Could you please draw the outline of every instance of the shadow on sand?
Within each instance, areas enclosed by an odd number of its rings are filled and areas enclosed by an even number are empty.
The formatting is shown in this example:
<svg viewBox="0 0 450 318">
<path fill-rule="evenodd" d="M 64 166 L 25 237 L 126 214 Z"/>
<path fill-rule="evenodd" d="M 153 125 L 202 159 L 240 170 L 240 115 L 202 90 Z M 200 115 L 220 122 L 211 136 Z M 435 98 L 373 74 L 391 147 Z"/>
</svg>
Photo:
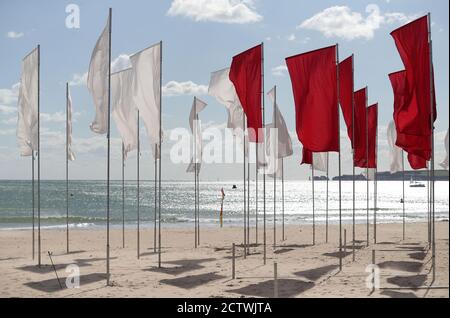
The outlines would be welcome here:
<svg viewBox="0 0 450 318">
<path fill-rule="evenodd" d="M 225 276 L 219 275 L 215 273 L 204 273 L 206 274 L 192 275 L 178 278 L 170 279 L 164 279 L 160 280 L 160 284 L 161 283 L 174 286 L 180 288 L 186 289 L 190 289 L 204 285 L 217 280 L 226 278 Z"/>
<path fill-rule="evenodd" d="M 410 288 L 413 290 L 418 287 L 423 286 L 428 276 L 424 275 L 415 275 L 413 276 L 396 276 L 387 278 L 388 283 L 396 285 L 400 287 L 405 287 Z"/>
<path fill-rule="evenodd" d="M 200 264 L 207 262 L 210 262 L 216 260 L 215 258 L 208 258 L 204 259 L 188 259 L 172 261 L 168 261 L 163 264 L 177 265 L 170 267 L 162 267 L 160 268 L 154 267 L 143 270 L 147 271 L 167 274 L 175 276 L 191 271 L 201 269 L 205 267 Z"/>
<path fill-rule="evenodd" d="M 320 267 L 303 271 L 295 272 L 294 275 L 302 277 L 312 281 L 315 281 L 329 273 L 334 270 L 338 268 L 338 266 L 336 265 L 328 265 L 326 266 Z"/>
<path fill-rule="evenodd" d="M 29 282 L 24 284 L 24 285 L 36 290 L 43 292 L 48 292 L 50 293 L 63 290 L 63 289 L 67 289 L 65 284 L 66 278 L 60 276 L 59 281 L 55 278 L 36 282 Z M 82 285 L 98 282 L 106 279 L 106 274 L 102 273 L 91 273 L 93 274 L 81 275 L 80 278 L 80 287 L 84 286 Z M 60 282 L 63 288 L 60 287 L 59 282 Z"/>
<path fill-rule="evenodd" d="M 301 280 L 289 279 L 278 279 L 278 296 L 281 298 L 289 298 L 298 295 L 311 288 L 315 285 L 313 282 L 306 282 Z M 244 287 L 236 289 L 227 290 L 227 292 L 240 294 L 246 296 L 260 297 L 267 298 L 274 296 L 274 280 L 270 280 L 262 282 L 248 285 Z"/>
<path fill-rule="evenodd" d="M 386 261 L 376 264 L 382 269 L 391 269 L 409 272 L 415 273 L 420 272 L 420 271 L 422 267 L 422 263 L 421 262 L 409 261 Z"/>
</svg>

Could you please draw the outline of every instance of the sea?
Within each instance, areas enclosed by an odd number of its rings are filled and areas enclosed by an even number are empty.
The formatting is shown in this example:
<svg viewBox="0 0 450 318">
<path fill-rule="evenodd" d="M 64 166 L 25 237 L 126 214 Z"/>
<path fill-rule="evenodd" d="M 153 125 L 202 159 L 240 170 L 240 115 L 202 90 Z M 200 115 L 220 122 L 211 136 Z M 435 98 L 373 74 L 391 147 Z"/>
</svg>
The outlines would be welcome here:
<svg viewBox="0 0 450 318">
<path fill-rule="evenodd" d="M 282 181 L 268 178 L 265 185 L 265 200 L 263 181 L 258 181 L 258 207 L 256 211 L 256 184 L 253 180 L 246 189 L 250 196 L 250 222 L 253 227 L 257 219 L 260 225 L 263 219 L 265 201 L 266 219 L 272 226 L 274 215 L 277 223 L 281 224 L 283 216 L 285 224 L 312 224 L 313 218 L 312 181 L 284 181 L 284 210 L 282 200 Z M 222 187 L 225 194 L 223 205 L 223 218 L 224 226 L 242 226 L 244 203 L 244 184 L 242 180 L 221 182 L 200 182 L 200 226 L 218 227 L 222 198 L 221 191 Z M 69 227 L 74 228 L 87 229 L 105 227 L 107 212 L 106 181 L 92 181 L 70 180 L 69 185 Z M 0 230 L 29 229 L 33 225 L 32 184 L 30 180 L 0 180 Z M 161 227 L 194 227 L 194 183 L 190 181 L 162 181 L 161 186 Z M 127 228 L 134 228 L 137 223 L 137 208 L 138 204 L 137 183 L 133 180 L 125 181 L 124 188 L 121 181 L 110 181 L 110 222 L 112 227 L 121 227 L 123 220 Z M 42 179 L 40 189 L 40 202 L 41 228 L 64 228 L 66 224 L 66 180 L 49 181 Z M 402 223 L 403 213 L 402 201 L 403 185 L 402 181 L 377 181 L 377 223 Z M 326 223 L 327 205 L 328 200 L 328 220 L 331 225 L 339 222 L 339 181 L 328 181 L 328 196 L 326 189 L 327 181 L 314 181 L 314 216 L 316 224 Z M 415 222 L 426 221 L 428 216 L 428 187 L 410 187 L 410 182 L 405 180 L 405 222 Z M 152 227 L 155 216 L 155 184 L 153 180 L 141 181 L 139 198 L 140 214 L 139 220 L 141 227 Z M 436 181 L 435 186 L 435 219 L 441 221 L 449 219 L 449 181 Z M 367 215 L 367 181 L 356 181 L 355 202 L 357 223 L 365 223 Z M 343 224 L 352 222 L 353 206 L 352 181 L 341 181 L 342 220 Z M 369 216 L 372 223 L 374 216 L 374 182 L 369 180 Z M 37 181 L 35 187 L 35 206 L 34 213 L 37 218 Z"/>
</svg>

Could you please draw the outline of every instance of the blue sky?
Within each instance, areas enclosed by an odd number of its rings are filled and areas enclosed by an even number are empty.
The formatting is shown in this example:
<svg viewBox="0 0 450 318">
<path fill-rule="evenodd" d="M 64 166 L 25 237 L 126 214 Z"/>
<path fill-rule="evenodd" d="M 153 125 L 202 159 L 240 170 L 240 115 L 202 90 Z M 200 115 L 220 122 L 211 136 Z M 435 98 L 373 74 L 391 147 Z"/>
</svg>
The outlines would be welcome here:
<svg viewBox="0 0 450 318">
<path fill-rule="evenodd" d="M 163 100 L 164 128 L 188 127 L 188 117 L 194 93 L 209 104 L 201 116 L 202 121 L 210 125 L 220 125 L 226 121 L 225 108 L 205 94 L 211 72 L 229 66 L 233 55 L 263 41 L 265 45 L 265 86 L 266 92 L 276 83 L 278 101 L 290 131 L 295 132 L 294 111 L 290 80 L 284 68 L 284 57 L 339 42 L 340 59 L 355 53 L 355 89 L 369 85 L 369 103 L 379 102 L 379 170 L 387 170 L 389 164 L 385 136 L 386 125 L 392 116 L 393 97 L 387 74 L 403 67 L 389 32 L 410 20 L 431 12 L 432 20 L 433 55 L 438 108 L 438 120 L 436 124 L 436 163 L 442 161 L 444 154 L 443 139 L 448 127 L 449 30 L 448 1 L 441 0 L 303 1 L 236 0 L 112 1 L 8 1 L 2 0 L 0 7 L 0 179 L 28 179 L 30 175 L 30 158 L 20 158 L 15 139 L 17 84 L 20 79 L 21 59 L 39 43 L 41 48 L 42 174 L 43 178 L 54 179 L 64 178 L 65 152 L 64 148 L 65 82 L 70 81 L 75 115 L 74 132 L 74 149 L 78 159 L 70 164 L 71 177 L 78 179 L 104 179 L 106 139 L 91 132 L 89 126 L 94 116 L 93 102 L 82 79 L 88 68 L 91 53 L 97 39 L 106 22 L 108 8 L 113 7 L 112 57 L 118 64 L 126 60 L 126 56 L 163 39 L 163 84 L 172 83 L 166 88 Z M 240 165 L 205 166 L 203 174 L 205 179 L 239 179 L 242 171 Z M 286 164 L 290 178 L 303 178 L 309 175 L 308 167 L 300 167 L 299 142 L 293 133 L 296 151 Z M 66 6 L 72 3 L 80 7 L 80 29 L 70 29 L 65 26 Z M 113 124 L 112 131 L 113 143 L 112 178 L 120 178 L 119 134 Z M 184 172 L 186 166 L 167 163 L 162 169 L 166 179 L 188 179 L 192 177 Z M 142 139 L 142 178 L 152 178 L 152 163 L 147 140 Z M 351 163 L 347 140 L 343 137 L 343 155 L 344 173 L 351 173 Z M 134 178 L 134 155 L 130 155 L 127 170 L 128 178 Z M 271 111 L 269 106 L 265 117 L 270 118 Z M 332 175 L 336 170 L 336 164 L 332 162 Z"/>
</svg>

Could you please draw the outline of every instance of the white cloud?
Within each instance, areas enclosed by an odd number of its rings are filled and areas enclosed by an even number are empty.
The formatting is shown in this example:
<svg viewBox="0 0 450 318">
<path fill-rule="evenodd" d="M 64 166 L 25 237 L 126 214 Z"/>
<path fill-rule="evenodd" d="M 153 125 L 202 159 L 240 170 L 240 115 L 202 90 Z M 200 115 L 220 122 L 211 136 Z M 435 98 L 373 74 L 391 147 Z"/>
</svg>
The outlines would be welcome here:
<svg viewBox="0 0 450 318">
<path fill-rule="evenodd" d="M 112 73 L 116 72 L 132 67 L 129 57 L 129 55 L 125 54 L 121 54 L 111 62 L 111 71 Z"/>
<path fill-rule="evenodd" d="M 9 114 L 13 113 L 17 111 L 17 108 L 12 106 L 0 105 L 0 114 Z"/>
<path fill-rule="evenodd" d="M 191 81 L 180 82 L 174 81 L 170 81 L 164 85 L 162 89 L 163 89 L 163 95 L 168 96 L 191 95 L 203 95 L 207 94 L 208 86 L 204 85 L 197 84 Z"/>
<path fill-rule="evenodd" d="M 273 75 L 276 76 L 284 76 L 284 75 L 287 71 L 287 66 L 283 65 L 278 65 L 280 66 L 273 67 L 271 70 Z"/>
<path fill-rule="evenodd" d="M 87 72 L 83 74 L 80 74 L 82 75 L 76 73 L 76 74 L 73 75 L 71 80 L 69 81 L 69 85 L 72 86 L 79 86 L 86 85 L 87 79 Z"/>
<path fill-rule="evenodd" d="M 8 125 L 16 124 L 18 119 L 16 118 L 18 117 L 13 117 L 6 119 L 2 120 L 2 123 Z"/>
<path fill-rule="evenodd" d="M 287 39 L 289 41 L 294 41 L 296 38 L 295 34 L 293 33 L 289 35 L 288 34 Z"/>
<path fill-rule="evenodd" d="M 5 129 L 1 130 L 0 128 L 0 135 L 3 136 L 9 135 L 13 135 L 17 132 L 16 131 L 15 129 Z"/>
<path fill-rule="evenodd" d="M 198 22 L 201 21 L 208 21 L 226 23 L 235 23 L 240 24 L 249 23 L 253 23 L 261 21 L 264 18 L 254 10 L 254 5 L 253 1 L 245 0 L 246 1 L 232 0 L 173 0 L 169 9 L 166 15 L 173 16 L 184 16 Z"/>
<path fill-rule="evenodd" d="M 0 105 L 10 105 L 16 103 L 17 103 L 17 99 L 19 91 L 20 83 L 16 83 L 10 88 L 6 88 L 0 89 Z"/>
<path fill-rule="evenodd" d="M 405 23 L 410 21 L 418 16 L 414 15 L 409 16 L 403 13 L 396 12 L 382 13 L 377 5 L 373 4 L 369 4 L 364 11 L 368 14 L 365 18 L 361 13 L 353 11 L 348 6 L 334 6 L 327 8 L 302 22 L 297 28 L 300 28 L 319 31 L 327 37 L 339 37 L 347 40 L 351 40 L 359 38 L 363 38 L 368 40 L 374 38 L 374 32 L 384 24 Z"/>
<path fill-rule="evenodd" d="M 8 32 L 7 32 L 6 36 L 9 38 L 15 39 L 20 38 L 24 36 L 24 33 L 22 32 L 10 31 Z"/>
</svg>

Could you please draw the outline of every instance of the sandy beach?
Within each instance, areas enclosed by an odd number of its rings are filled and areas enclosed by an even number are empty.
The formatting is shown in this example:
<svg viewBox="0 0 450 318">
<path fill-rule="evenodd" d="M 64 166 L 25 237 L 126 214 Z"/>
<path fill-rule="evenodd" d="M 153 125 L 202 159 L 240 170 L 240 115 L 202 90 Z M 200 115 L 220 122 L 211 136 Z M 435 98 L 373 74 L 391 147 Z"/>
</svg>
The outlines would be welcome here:
<svg viewBox="0 0 450 318">
<path fill-rule="evenodd" d="M 355 261 L 352 262 L 351 225 L 342 226 L 347 230 L 347 248 L 341 272 L 338 266 L 338 227 L 334 224 L 329 226 L 329 242 L 325 244 L 325 225 L 316 226 L 316 245 L 311 245 L 312 226 L 286 226 L 286 241 L 281 241 L 281 227 L 277 229 L 277 247 L 273 249 L 273 227 L 267 226 L 267 264 L 263 265 L 263 233 L 261 224 L 258 237 L 259 245 L 253 244 L 250 249 L 251 254 L 244 259 L 242 247 L 236 246 L 236 279 L 232 279 L 231 243 L 242 244 L 243 230 L 237 227 L 229 228 L 201 228 L 200 248 L 194 249 L 193 231 L 186 229 L 162 229 L 162 268 L 157 267 L 157 256 L 153 249 L 153 230 L 146 229 L 141 232 L 141 254 L 138 260 L 136 249 L 136 230 L 126 229 L 126 246 L 122 249 L 122 234 L 120 228 L 111 231 L 111 287 L 105 287 L 105 230 L 71 230 L 71 253 L 66 254 L 65 230 L 42 230 L 42 267 L 36 267 L 37 260 L 32 261 L 31 244 L 31 230 L 16 230 L 0 231 L 0 270 L 3 274 L 0 291 L 0 297 L 273 297 L 273 263 L 277 263 L 279 297 L 449 297 L 449 249 L 448 245 L 449 229 L 447 222 L 436 222 L 436 276 L 433 285 L 446 288 L 433 289 L 416 287 L 429 286 L 432 280 L 431 253 L 427 245 L 427 223 L 406 223 L 406 240 L 402 242 L 402 224 L 377 224 L 378 243 L 366 246 L 366 225 L 357 225 Z M 373 291 L 366 286 L 367 265 L 371 263 L 373 249 L 375 249 L 376 261 L 380 271 L 380 288 Z M 66 289 L 66 265 L 77 264 L 80 270 L 80 288 Z M 62 289 L 57 280 L 47 251 L 51 251 Z M 255 244 L 255 231 L 251 229 L 251 242 Z M 373 226 L 370 227 L 370 236 L 372 241 Z"/>
</svg>

